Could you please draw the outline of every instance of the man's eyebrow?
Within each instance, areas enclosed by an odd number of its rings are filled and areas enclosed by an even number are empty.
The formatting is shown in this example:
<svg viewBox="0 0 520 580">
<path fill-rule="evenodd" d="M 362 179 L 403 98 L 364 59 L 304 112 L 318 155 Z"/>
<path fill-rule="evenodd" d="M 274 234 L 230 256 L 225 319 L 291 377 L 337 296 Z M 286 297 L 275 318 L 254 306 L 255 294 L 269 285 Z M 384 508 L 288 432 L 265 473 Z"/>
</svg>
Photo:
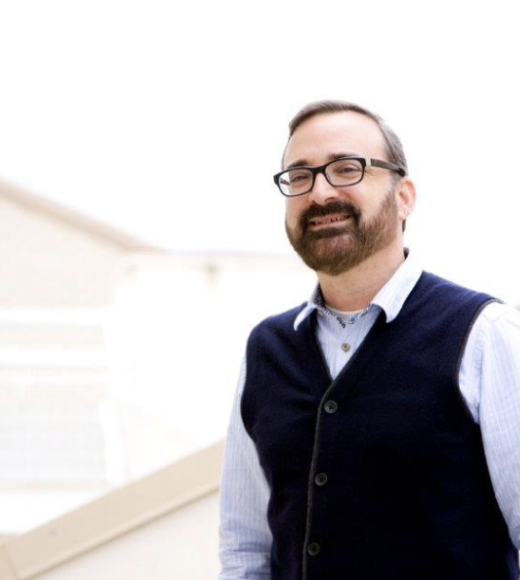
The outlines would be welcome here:
<svg viewBox="0 0 520 580">
<path fill-rule="evenodd" d="M 336 153 L 333 153 L 327 156 L 327 161 L 332 161 L 339 158 L 346 157 L 363 157 L 359 153 L 351 152 L 340 152 Z M 289 164 L 284 170 L 291 169 L 297 167 L 304 167 L 306 166 L 311 167 L 310 163 L 305 159 L 301 158 Z"/>
</svg>

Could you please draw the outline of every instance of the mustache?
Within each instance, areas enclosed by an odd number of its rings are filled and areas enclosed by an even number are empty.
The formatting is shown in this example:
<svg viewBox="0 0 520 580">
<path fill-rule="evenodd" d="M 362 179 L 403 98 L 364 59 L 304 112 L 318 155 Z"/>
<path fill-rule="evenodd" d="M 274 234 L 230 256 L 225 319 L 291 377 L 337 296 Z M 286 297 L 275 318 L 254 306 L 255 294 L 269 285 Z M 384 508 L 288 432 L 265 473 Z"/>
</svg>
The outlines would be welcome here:
<svg viewBox="0 0 520 580">
<path fill-rule="evenodd" d="M 359 223 L 359 219 L 361 215 L 361 210 L 349 202 L 342 200 L 338 200 L 325 205 L 314 204 L 310 206 L 300 215 L 299 224 L 302 231 L 306 230 L 311 220 L 317 217 L 323 217 L 339 213 L 345 213 L 352 216 L 356 224 Z"/>
</svg>

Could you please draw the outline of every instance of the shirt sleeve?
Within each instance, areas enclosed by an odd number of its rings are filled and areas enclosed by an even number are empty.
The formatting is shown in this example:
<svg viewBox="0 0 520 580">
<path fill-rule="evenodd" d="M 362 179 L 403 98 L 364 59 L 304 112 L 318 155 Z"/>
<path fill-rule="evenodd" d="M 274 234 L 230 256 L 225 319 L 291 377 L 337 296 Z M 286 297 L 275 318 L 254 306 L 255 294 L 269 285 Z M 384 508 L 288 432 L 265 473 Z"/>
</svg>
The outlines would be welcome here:
<svg viewBox="0 0 520 580">
<path fill-rule="evenodd" d="M 226 440 L 220 492 L 220 502 L 219 555 L 221 566 L 219 580 L 270 579 L 270 556 L 272 541 L 272 536 L 267 520 L 267 506 L 269 498 L 269 487 L 259 462 L 256 447 L 244 427 L 240 410 L 240 403 L 246 376 L 246 362 L 243 358 L 239 381 L 234 400 Z"/>
<path fill-rule="evenodd" d="M 480 423 L 485 453 L 492 483 L 498 503 L 508 527 L 511 538 L 516 548 L 520 550 L 520 313 L 510 306 L 496 303 L 486 307 L 477 320 L 468 340 L 469 358 L 466 363 L 468 382 L 476 386 L 472 400 L 474 408 L 478 406 L 477 418 Z"/>
</svg>

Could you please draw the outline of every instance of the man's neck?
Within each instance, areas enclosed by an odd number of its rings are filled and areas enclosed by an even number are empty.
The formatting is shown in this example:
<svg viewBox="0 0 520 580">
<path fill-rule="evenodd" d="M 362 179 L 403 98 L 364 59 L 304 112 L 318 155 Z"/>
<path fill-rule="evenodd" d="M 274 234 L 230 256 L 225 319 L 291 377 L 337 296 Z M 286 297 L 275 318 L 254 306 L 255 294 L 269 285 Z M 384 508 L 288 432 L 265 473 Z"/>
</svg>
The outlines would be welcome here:
<svg viewBox="0 0 520 580">
<path fill-rule="evenodd" d="M 317 272 L 321 290 L 325 301 L 329 306 L 337 310 L 346 312 L 360 310 L 366 308 L 379 291 L 393 275 L 405 259 L 403 246 L 386 248 L 386 249 L 371 256 L 365 261 L 351 269 L 337 276 L 330 276 L 321 272 Z"/>
</svg>

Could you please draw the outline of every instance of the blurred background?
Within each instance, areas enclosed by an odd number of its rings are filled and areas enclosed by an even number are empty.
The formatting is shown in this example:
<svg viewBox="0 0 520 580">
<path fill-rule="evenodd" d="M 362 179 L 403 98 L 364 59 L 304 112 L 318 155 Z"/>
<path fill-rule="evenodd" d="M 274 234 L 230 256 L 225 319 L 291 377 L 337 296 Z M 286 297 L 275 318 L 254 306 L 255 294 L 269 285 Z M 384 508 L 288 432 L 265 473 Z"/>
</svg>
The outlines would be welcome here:
<svg viewBox="0 0 520 580">
<path fill-rule="evenodd" d="M 380 113 L 403 140 L 419 201 L 407 225 L 406 242 L 424 268 L 517 305 L 520 301 L 518 257 L 520 89 L 516 80 L 520 45 L 513 2 L 493 2 L 323 2 L 291 1 L 263 6 L 229 1 L 182 4 L 169 1 L 0 1 L 0 538 L 0 578 L 91 578 L 96 546 L 106 546 L 95 576 L 206 578 L 215 573 L 219 460 L 248 331 L 263 317 L 304 302 L 312 290 L 315 278 L 293 254 L 283 232 L 284 202 L 271 180 L 279 167 L 290 118 L 309 101 L 326 98 L 351 100 Z M 126 553 L 125 542 L 138 552 L 151 544 L 149 526 L 156 526 L 155 549 L 142 571 Z M 96 509 L 113 515 L 110 525 L 92 515 Z M 73 570 L 61 563 L 72 558 L 83 563 Z M 188 544 L 205 554 L 194 562 Z M 158 505 L 145 503 L 161 496 L 158 490 L 167 490 Z M 138 494 L 121 500 L 125 488 Z M 134 515 L 122 524 L 121 513 Z"/>
</svg>

